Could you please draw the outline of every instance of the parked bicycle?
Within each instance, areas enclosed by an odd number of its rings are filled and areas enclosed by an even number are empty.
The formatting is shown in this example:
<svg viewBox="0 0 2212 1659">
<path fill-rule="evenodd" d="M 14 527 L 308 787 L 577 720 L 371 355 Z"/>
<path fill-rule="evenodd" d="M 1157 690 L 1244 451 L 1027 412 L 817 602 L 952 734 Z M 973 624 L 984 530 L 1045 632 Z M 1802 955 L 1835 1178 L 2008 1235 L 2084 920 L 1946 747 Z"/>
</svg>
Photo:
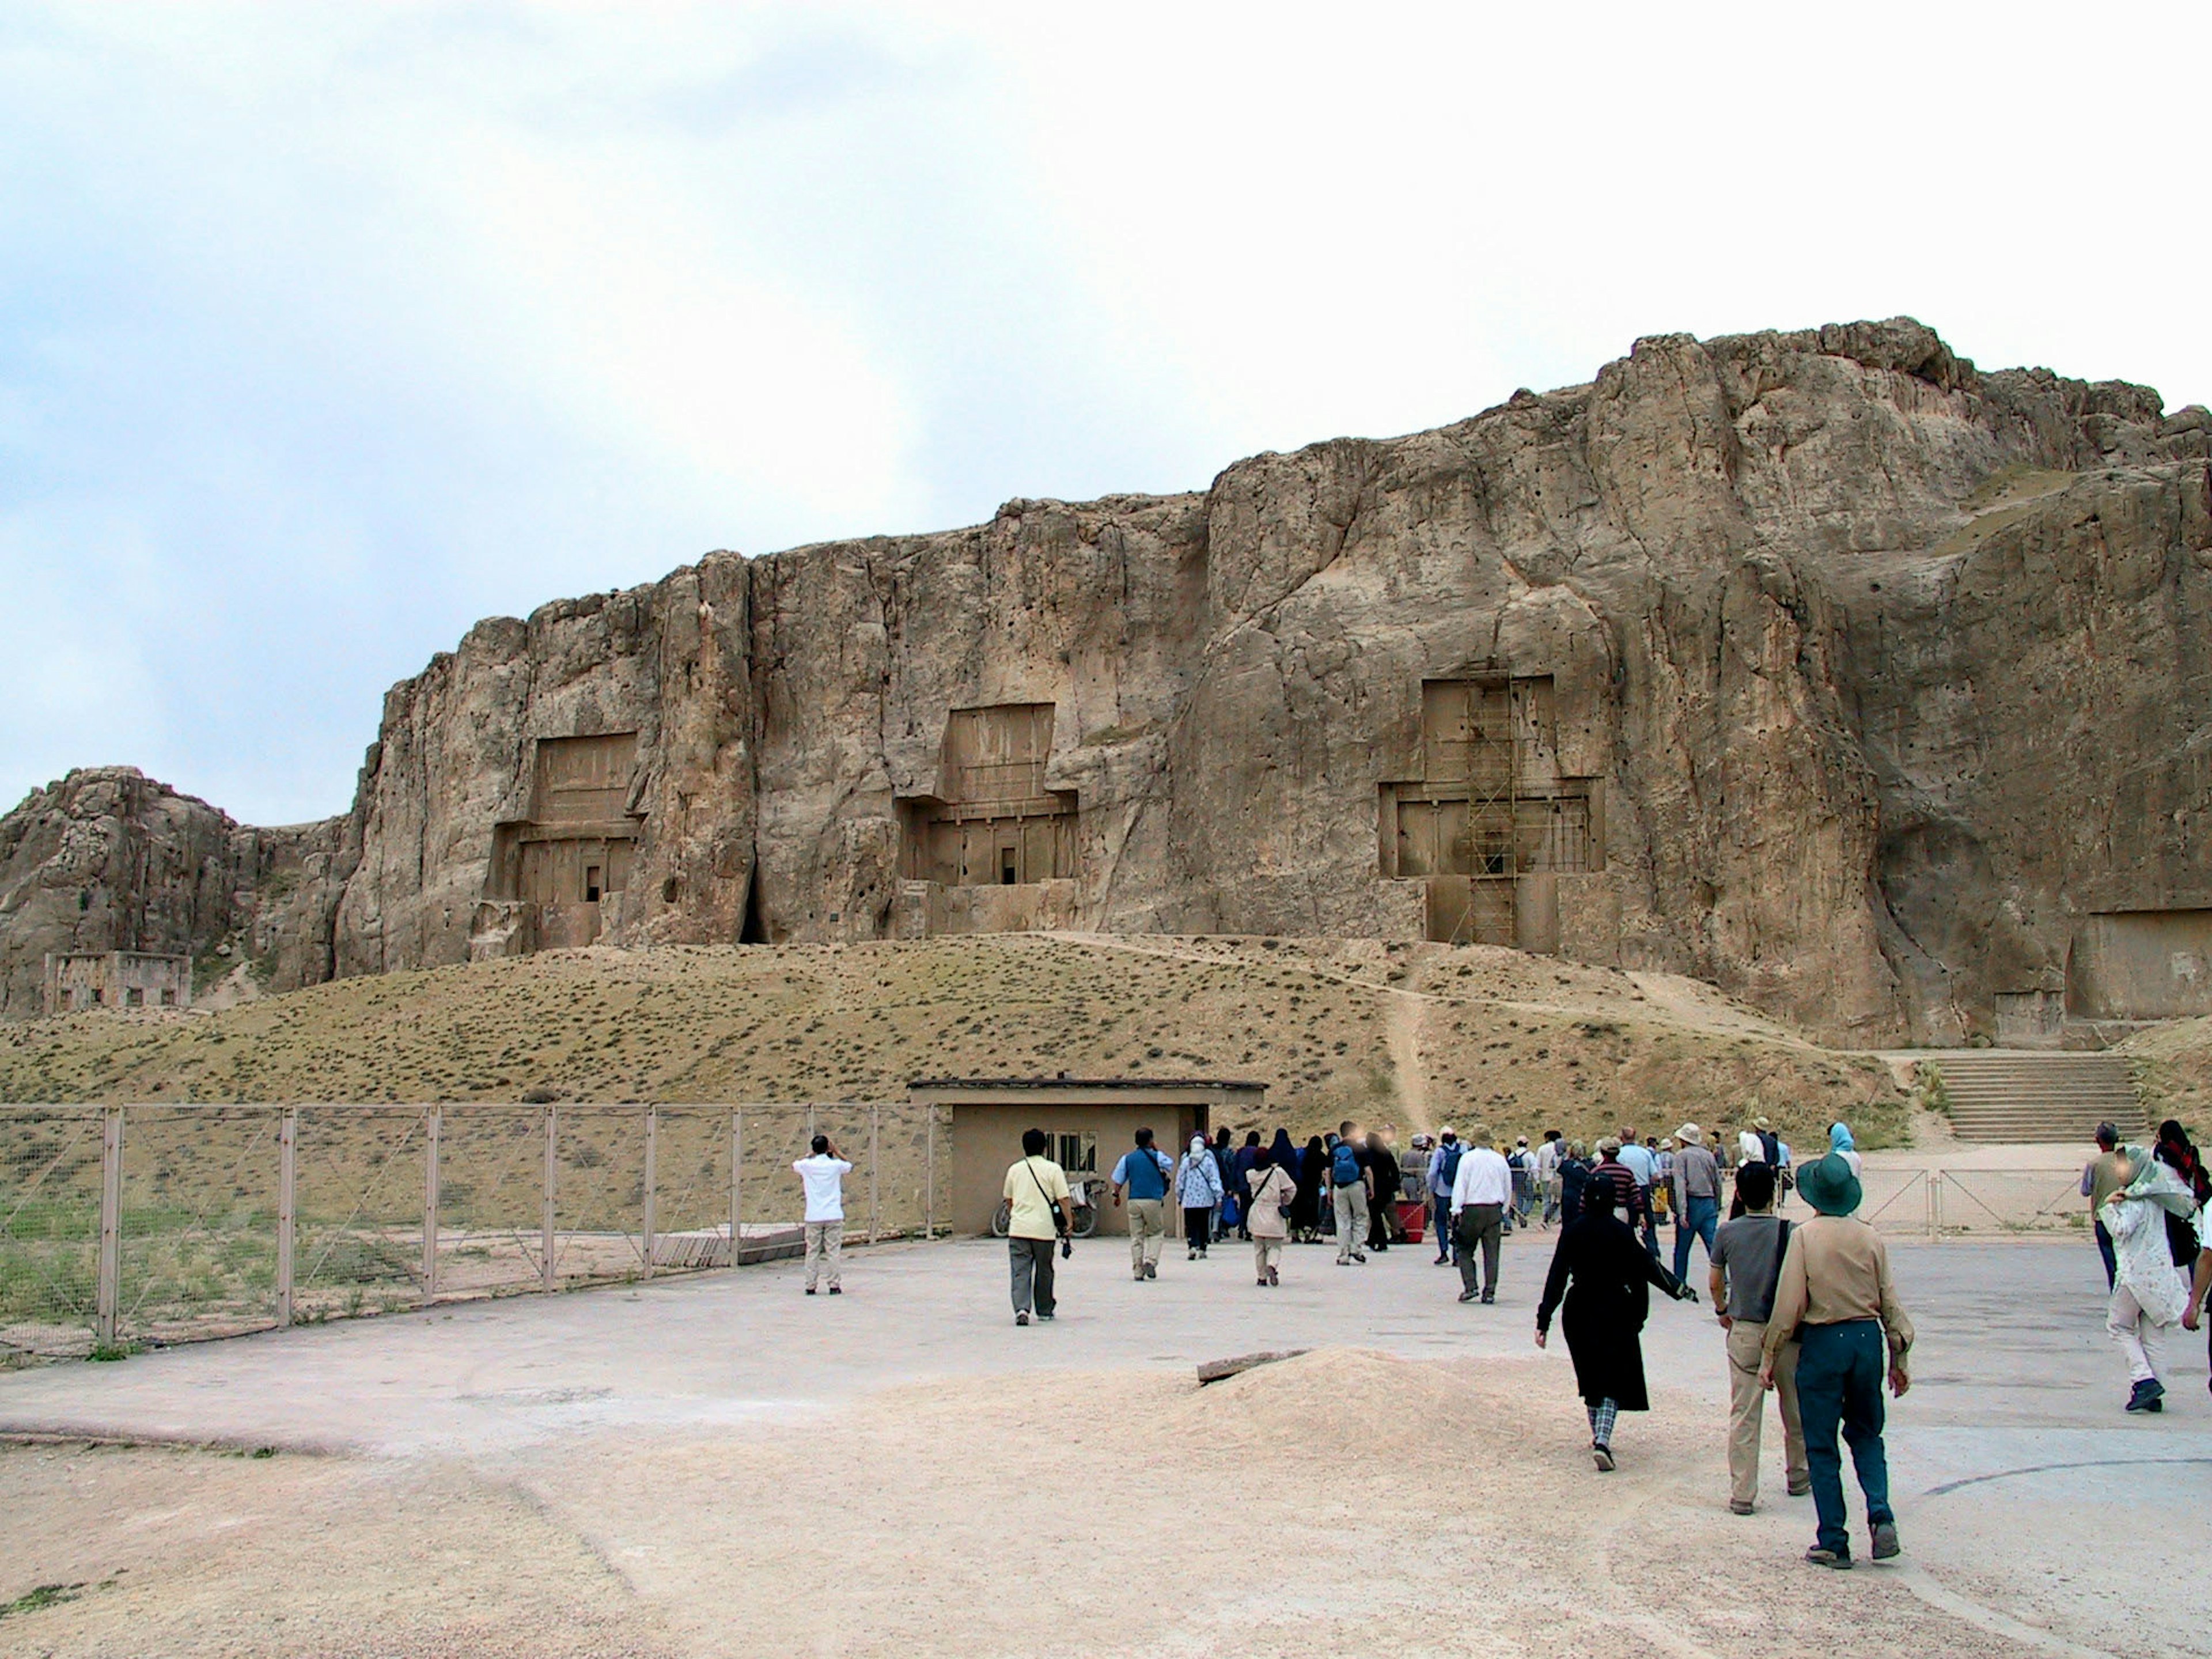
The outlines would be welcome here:
<svg viewBox="0 0 2212 1659">
<path fill-rule="evenodd" d="M 1069 1176 L 1070 1194 L 1074 1212 L 1071 1237 L 1086 1239 L 1095 1235 L 1109 1183 L 1103 1176 L 1090 1172 L 1078 1172 Z M 994 1237 L 1006 1237 L 1010 1231 L 1012 1208 L 1010 1200 L 1002 1199 L 993 1216 L 991 1228 Z"/>
</svg>

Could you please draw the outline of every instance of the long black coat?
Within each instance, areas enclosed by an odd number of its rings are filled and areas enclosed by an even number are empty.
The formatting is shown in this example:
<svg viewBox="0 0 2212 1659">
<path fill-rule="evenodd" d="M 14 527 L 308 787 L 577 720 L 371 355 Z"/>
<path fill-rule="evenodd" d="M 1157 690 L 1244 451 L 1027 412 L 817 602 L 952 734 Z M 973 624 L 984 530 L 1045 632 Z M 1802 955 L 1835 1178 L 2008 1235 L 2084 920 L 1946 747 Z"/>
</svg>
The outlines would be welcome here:
<svg viewBox="0 0 2212 1659">
<path fill-rule="evenodd" d="M 1682 1283 L 1650 1255 L 1638 1235 L 1610 1212 L 1586 1212 L 1561 1232 L 1536 1316 L 1539 1330 L 1549 1330 L 1553 1312 L 1564 1304 L 1562 1324 L 1576 1372 L 1578 1393 L 1592 1407 L 1611 1398 L 1624 1412 L 1650 1409 L 1640 1349 L 1640 1333 L 1649 1314 L 1648 1289 L 1654 1285 L 1677 1299 L 1687 1294 Z"/>
</svg>

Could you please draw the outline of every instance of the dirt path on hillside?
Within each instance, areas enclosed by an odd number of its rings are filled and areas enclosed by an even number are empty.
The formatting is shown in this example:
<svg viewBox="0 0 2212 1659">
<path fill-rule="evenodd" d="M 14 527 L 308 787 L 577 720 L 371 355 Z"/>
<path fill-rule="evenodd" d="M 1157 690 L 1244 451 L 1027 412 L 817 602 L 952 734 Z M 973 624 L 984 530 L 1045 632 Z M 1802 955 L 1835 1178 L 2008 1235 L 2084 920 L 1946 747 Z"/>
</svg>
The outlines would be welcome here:
<svg viewBox="0 0 2212 1659">
<path fill-rule="evenodd" d="M 1387 1040 L 1401 1109 L 1401 1129 L 1406 1136 L 1427 1132 L 1432 1127 L 1422 1048 L 1421 1025 L 1428 999 L 1418 994 L 1393 991 L 1386 994 Z"/>
</svg>

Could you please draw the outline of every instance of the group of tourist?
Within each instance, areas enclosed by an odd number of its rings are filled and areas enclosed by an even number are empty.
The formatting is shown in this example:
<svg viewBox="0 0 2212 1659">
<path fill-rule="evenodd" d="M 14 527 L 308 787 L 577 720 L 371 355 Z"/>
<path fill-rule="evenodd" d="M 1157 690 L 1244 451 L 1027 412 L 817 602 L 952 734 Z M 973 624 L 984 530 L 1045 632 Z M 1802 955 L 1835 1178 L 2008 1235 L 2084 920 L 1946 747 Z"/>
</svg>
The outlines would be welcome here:
<svg viewBox="0 0 2212 1659">
<path fill-rule="evenodd" d="M 1914 1327 L 1898 1299 L 1882 1237 L 1859 1215 L 1863 1165 L 1848 1125 L 1831 1125 L 1827 1153 L 1800 1169 L 1765 1118 L 1753 1115 L 1725 1157 L 1695 1123 L 1643 1140 L 1629 1127 L 1586 1150 L 1555 1131 L 1504 1150 L 1484 1125 L 1416 1139 L 1410 1158 L 1399 1160 L 1387 1130 L 1367 1135 L 1352 1121 L 1299 1146 L 1288 1135 L 1195 1136 L 1172 1158 L 1142 1129 L 1111 1170 L 1113 1202 L 1127 1208 L 1132 1278 L 1156 1280 L 1172 1207 L 1191 1260 L 1231 1235 L 1250 1241 L 1257 1287 L 1279 1286 L 1285 1243 L 1333 1228 L 1339 1265 L 1356 1266 L 1401 1236 L 1391 1212 L 1401 1200 L 1424 1205 L 1438 1237 L 1438 1263 L 1458 1262 L 1462 1302 L 1496 1303 L 1503 1237 L 1534 1218 L 1560 1229 L 1535 1313 L 1535 1343 L 1547 1346 L 1556 1316 L 1571 1358 L 1598 1471 L 1613 1471 L 1620 1414 L 1650 1409 L 1639 1343 L 1652 1288 L 1679 1302 L 1700 1300 L 1687 1278 L 1692 1247 L 1702 1243 L 1730 1382 L 1728 1455 L 1732 1512 L 1756 1510 L 1765 1396 L 1776 1396 L 1783 1431 L 1786 1491 L 1814 1498 L 1818 1532 L 1806 1559 L 1834 1569 L 1853 1565 L 1841 1470 L 1846 1447 L 1864 1499 L 1873 1559 L 1901 1553 L 1888 1492 L 1883 1391 L 1906 1393 Z M 2179 1123 L 2167 1121 L 2151 1147 L 2124 1146 L 2110 1123 L 2098 1128 L 2099 1153 L 2081 1175 L 2111 1293 L 2106 1324 L 2130 1366 L 2130 1412 L 2162 1410 L 2162 1352 L 2173 1326 L 2198 1330 L 2212 1283 L 2212 1173 Z M 1031 1128 L 1005 1181 L 1015 1323 L 1055 1317 L 1054 1261 L 1068 1255 L 1075 1212 L 1065 1171 L 1045 1155 L 1047 1136 Z M 839 1294 L 840 1182 L 851 1166 L 820 1136 L 796 1167 L 808 1195 L 805 1292 Z M 1672 1269 L 1661 1261 L 1656 1223 L 1665 1213 L 1675 1226 Z M 1780 1212 L 1793 1188 L 1812 1213 L 1796 1224 Z"/>
<path fill-rule="evenodd" d="M 2164 1411 L 2166 1352 L 2173 1327 L 2199 1329 L 2208 1292 L 2212 1292 L 2212 1220 L 2205 1207 L 2212 1200 L 2212 1173 L 2179 1121 L 2170 1119 L 2161 1123 L 2153 1146 L 2122 1146 L 2116 1125 L 2102 1122 L 2095 1133 L 2100 1154 L 2083 1169 L 2080 1193 L 2090 1201 L 2094 1235 L 2109 1288 L 2106 1325 L 2128 1364 L 2130 1388 L 2124 1407 L 2128 1413 L 2156 1414 Z"/>
</svg>

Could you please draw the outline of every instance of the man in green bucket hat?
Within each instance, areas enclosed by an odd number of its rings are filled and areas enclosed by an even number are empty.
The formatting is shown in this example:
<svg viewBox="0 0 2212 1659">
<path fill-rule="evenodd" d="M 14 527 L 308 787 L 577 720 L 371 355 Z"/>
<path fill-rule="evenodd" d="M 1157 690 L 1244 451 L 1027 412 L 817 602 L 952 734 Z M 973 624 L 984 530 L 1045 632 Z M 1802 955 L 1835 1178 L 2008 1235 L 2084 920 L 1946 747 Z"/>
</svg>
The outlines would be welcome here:
<svg viewBox="0 0 2212 1659">
<path fill-rule="evenodd" d="M 1771 1389 L 1778 1355 L 1793 1336 L 1801 1342 L 1796 1382 L 1819 1527 L 1815 1543 L 1807 1553 L 1808 1562 L 1838 1569 L 1852 1566 L 1837 1437 L 1849 1445 L 1866 1504 L 1873 1559 L 1887 1559 L 1901 1553 L 1888 1492 L 1881 1387 L 1885 1369 L 1893 1395 L 1905 1394 L 1912 1326 L 1896 1298 L 1885 1245 L 1873 1227 L 1856 1215 L 1863 1197 L 1860 1180 L 1844 1158 L 1833 1152 L 1802 1170 L 1797 1190 L 1817 1213 L 1792 1232 L 1785 1252 L 1765 1340 L 1761 1382 Z"/>
</svg>

